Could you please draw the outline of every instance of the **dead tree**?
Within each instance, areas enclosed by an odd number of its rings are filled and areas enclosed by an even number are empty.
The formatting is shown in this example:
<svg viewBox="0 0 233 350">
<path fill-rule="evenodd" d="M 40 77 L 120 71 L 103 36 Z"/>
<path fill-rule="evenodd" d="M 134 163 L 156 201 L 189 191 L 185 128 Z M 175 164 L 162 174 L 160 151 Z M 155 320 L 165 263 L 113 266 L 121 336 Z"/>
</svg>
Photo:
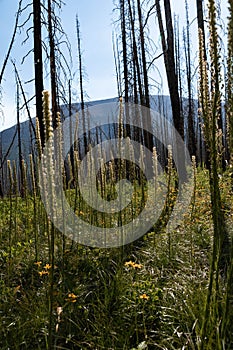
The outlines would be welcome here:
<svg viewBox="0 0 233 350">
<path fill-rule="evenodd" d="M 19 85 L 16 77 L 17 96 L 17 129 L 18 143 L 18 147 L 19 165 L 20 174 L 19 189 L 20 193 L 23 198 L 24 196 L 24 182 L 23 161 L 22 150 L 21 133 L 20 118 L 20 114 L 19 95 Z"/>
<path fill-rule="evenodd" d="M 187 0 L 185 1 L 186 11 L 186 32 L 185 29 L 183 33 L 184 41 L 184 47 L 186 66 L 186 76 L 187 80 L 188 96 L 188 146 L 189 152 L 191 156 L 196 156 L 196 142 L 194 124 L 194 113 L 193 106 L 192 85 L 192 78 L 191 61 L 191 57 L 190 52 L 191 54 L 190 43 L 190 24 L 189 19 L 188 4 Z"/>
<path fill-rule="evenodd" d="M 166 72 L 171 103 L 173 118 L 174 127 L 182 139 L 184 140 L 184 124 L 183 117 L 181 112 L 181 108 L 179 92 L 179 88 L 178 77 L 176 71 L 175 61 L 174 42 L 174 36 L 172 18 L 170 0 L 164 0 L 164 4 L 166 27 L 166 34 L 167 38 L 165 38 L 165 33 L 161 11 L 160 0 L 155 0 L 157 14 L 162 44 L 163 53 Z M 186 170 L 184 165 L 185 153 L 183 148 L 179 141 L 179 138 L 176 138 L 176 148 L 174 151 L 177 155 L 177 164 L 179 169 L 180 177 L 181 182 L 186 180 Z"/>
<path fill-rule="evenodd" d="M 203 34 L 203 42 L 204 56 L 204 60 L 207 61 L 206 47 L 205 40 L 205 28 L 204 23 L 203 6 L 203 0 L 196 0 L 197 15 L 198 29 L 202 29 L 201 30 Z"/>
<path fill-rule="evenodd" d="M 53 24 L 53 20 L 54 12 L 52 6 L 52 1 L 54 0 L 48 0 L 48 5 L 47 9 L 48 13 L 48 26 L 49 46 L 49 50 L 50 70 L 51 92 L 52 108 L 52 112 L 53 128 L 55 129 L 57 126 L 57 112 L 59 111 L 58 107 L 57 88 L 57 81 L 56 64 L 55 43 L 55 29 Z"/>
<path fill-rule="evenodd" d="M 41 143 L 44 147 L 45 140 L 43 120 L 43 112 L 42 93 L 44 89 L 43 84 L 43 66 L 42 47 L 41 24 L 41 4 L 40 0 L 33 0 L 33 18 L 34 40 L 34 61 L 35 79 L 35 83 L 36 105 L 36 113 L 39 123 L 40 129 L 40 133 Z"/>
<path fill-rule="evenodd" d="M 80 30 L 80 26 L 79 22 L 78 15 L 76 15 L 76 25 L 77 33 L 78 53 L 79 73 L 79 83 L 80 91 L 81 107 L 82 125 L 83 129 L 84 145 L 84 153 L 86 154 L 88 151 L 88 137 L 86 133 L 86 123 L 85 106 L 84 97 L 83 78 L 83 69 L 82 56 L 81 45 Z"/>
<path fill-rule="evenodd" d="M 146 54 L 145 42 L 144 27 L 142 9 L 140 0 L 137 0 L 138 19 L 139 23 L 140 42 L 141 58 L 143 76 L 144 96 L 142 105 L 148 108 L 146 109 L 144 119 L 142 122 L 144 127 L 143 133 L 145 146 L 152 151 L 153 147 L 152 126 L 151 117 L 149 107 L 150 109 L 150 105 L 149 84 L 147 67 Z"/>
</svg>

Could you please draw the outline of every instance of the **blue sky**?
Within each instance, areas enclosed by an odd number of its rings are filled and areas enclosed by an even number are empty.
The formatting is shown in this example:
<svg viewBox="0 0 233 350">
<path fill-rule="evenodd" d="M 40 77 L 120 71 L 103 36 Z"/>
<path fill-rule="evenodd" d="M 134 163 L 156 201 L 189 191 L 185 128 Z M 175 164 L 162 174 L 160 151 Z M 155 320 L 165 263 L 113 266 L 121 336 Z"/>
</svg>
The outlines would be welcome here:
<svg viewBox="0 0 233 350">
<path fill-rule="evenodd" d="M 80 21 L 84 65 L 87 78 L 85 82 L 85 88 L 91 100 L 113 97 L 117 95 L 114 62 L 112 51 L 112 13 L 113 5 L 111 0 L 100 1 L 96 0 L 76 1 L 78 0 L 68 0 L 66 5 L 62 6 L 61 17 L 63 27 L 69 38 L 72 47 L 73 57 L 73 69 L 77 69 L 76 13 L 78 13 Z M 18 4 L 18 0 L 0 0 L 0 40 L 1 44 L 0 53 L 0 63 L 1 67 L 13 32 L 14 22 Z M 2 86 L 2 100 L 4 115 L 0 120 L 0 130 L 12 125 L 15 123 L 15 87 L 13 66 L 9 63 L 4 76 L 4 80 Z M 11 56 L 15 59 L 22 79 L 24 81 L 30 80 L 33 70 L 33 53 L 26 59 L 24 65 L 21 65 L 22 57 L 31 49 L 32 39 L 22 46 L 22 43 L 26 36 L 25 31 L 23 30 L 17 36 Z M 25 89 L 29 96 L 33 91 L 33 83 L 25 85 Z M 21 120 L 25 119 L 26 116 L 22 115 Z M 26 18 L 26 12 L 21 21 Z M 32 21 L 31 19 L 27 26 L 31 25 Z M 25 4 L 30 2 L 25 0 Z M 47 87 L 45 82 L 45 89 Z"/>
<path fill-rule="evenodd" d="M 114 7 L 113 0 L 67 0 L 60 14 L 63 27 L 71 42 L 73 61 L 73 71 L 77 70 L 77 48 L 76 25 L 76 15 L 78 12 L 80 24 L 83 54 L 83 60 L 87 77 L 85 84 L 85 89 L 91 100 L 103 99 L 117 96 L 114 60 L 112 47 L 113 15 L 112 11 Z M 15 108 L 16 93 L 13 67 L 9 61 L 4 77 L 2 88 L 2 109 L 5 115 L 0 117 L 0 130 L 4 129 L 15 124 L 16 118 Z M 1 68 L 12 35 L 17 8 L 18 4 L 18 0 L 0 0 L 0 66 Z M 32 25 L 32 17 L 24 28 L 18 33 L 11 56 L 16 62 L 21 78 L 24 83 L 33 77 L 33 52 L 28 56 L 22 66 L 21 61 L 23 57 L 32 47 L 32 32 L 30 32 L 30 38 L 25 45 L 21 45 L 26 36 L 26 29 Z M 163 93 L 167 95 L 166 77 L 164 69 L 163 58 L 161 57 L 156 63 L 156 68 L 153 74 L 153 78 L 160 83 L 163 79 Z M 180 17 L 181 27 L 184 22 L 184 1 L 172 1 L 173 9 Z M 153 18 L 150 33 L 156 45 L 159 46 L 160 38 L 157 27 Z M 197 35 L 196 22 L 195 20 L 191 27 L 193 47 L 193 53 L 196 49 Z M 195 0 L 189 1 L 190 13 L 190 22 L 194 19 L 196 15 Z M 35 86 L 32 83 L 23 85 L 29 97 L 33 95 Z M 30 7 L 20 19 L 21 24 L 27 17 L 30 11 Z M 22 111 L 20 118 L 23 122 L 27 117 L 26 112 Z M 222 8 L 226 7 L 226 0 L 222 0 Z M 31 108 L 32 116 L 35 116 L 35 110 L 33 106 Z M 46 82 L 44 88 L 49 90 L 49 83 Z M 24 0 L 22 4 L 29 4 L 30 1 Z M 158 46 L 157 56 L 162 52 Z M 78 85 L 78 75 L 76 81 Z"/>
</svg>

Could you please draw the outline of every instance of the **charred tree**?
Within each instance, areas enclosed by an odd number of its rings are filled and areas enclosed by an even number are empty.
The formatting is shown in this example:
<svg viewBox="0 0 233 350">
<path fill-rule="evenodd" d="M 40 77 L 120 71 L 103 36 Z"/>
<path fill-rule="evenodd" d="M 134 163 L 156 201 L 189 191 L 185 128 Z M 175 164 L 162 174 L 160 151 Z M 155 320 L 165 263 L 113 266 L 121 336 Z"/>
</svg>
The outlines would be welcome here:
<svg viewBox="0 0 233 350">
<path fill-rule="evenodd" d="M 19 166 L 20 174 L 19 189 L 21 196 L 24 197 L 24 177 L 23 162 L 22 149 L 21 134 L 20 115 L 19 95 L 19 85 L 16 77 L 17 96 L 17 130 L 18 144 L 18 148 Z"/>
<path fill-rule="evenodd" d="M 196 141 L 194 123 L 193 97 L 192 92 L 192 76 L 191 63 L 191 59 L 190 52 L 191 54 L 190 43 L 190 28 L 189 30 L 190 24 L 189 19 L 188 4 L 187 0 L 185 1 L 186 11 L 186 34 L 184 30 L 184 34 L 185 57 L 186 65 L 186 76 L 187 80 L 188 96 L 188 149 L 191 156 L 196 156 Z"/>
<path fill-rule="evenodd" d="M 54 130 L 57 126 L 57 114 L 59 110 L 58 105 L 57 81 L 56 64 L 55 40 L 55 29 L 53 23 L 53 18 L 54 12 L 52 6 L 52 2 L 55 0 L 48 0 L 48 30 L 49 42 L 50 56 L 49 54 L 50 62 L 50 72 L 51 88 L 52 110 L 53 126 Z"/>
<path fill-rule="evenodd" d="M 44 88 L 43 85 L 43 66 L 42 47 L 41 24 L 41 2 L 38 0 L 33 0 L 33 18 L 34 40 L 34 60 L 35 80 L 35 84 L 36 106 L 36 114 L 39 122 L 41 143 L 43 147 L 45 141 L 44 129 L 43 120 L 43 110 L 42 93 Z"/>
<path fill-rule="evenodd" d="M 170 0 L 164 0 L 165 17 L 166 25 L 166 34 L 167 38 L 165 38 L 165 34 L 161 11 L 160 0 L 155 1 L 161 39 L 164 57 L 164 61 L 166 72 L 171 103 L 173 118 L 174 127 L 182 139 L 184 140 L 184 124 L 183 117 L 181 112 L 181 108 L 179 92 L 179 88 L 178 77 L 176 71 L 175 61 L 174 42 L 174 36 L 172 18 Z M 180 181 L 185 181 L 187 176 L 184 162 L 185 158 L 185 153 L 183 148 L 179 140 L 176 136 L 175 143 L 177 148 L 173 150 L 177 153 L 177 160 L 180 176 Z"/>
<path fill-rule="evenodd" d="M 134 99 L 135 103 L 138 103 L 138 92 L 142 103 L 143 101 L 143 93 L 141 77 L 140 67 L 138 49 L 137 44 L 136 33 L 135 24 L 135 20 L 131 4 L 131 0 L 128 0 L 129 15 L 130 21 L 130 25 L 132 40 L 132 48 L 133 64 L 133 68 L 134 74 L 133 72 L 134 80 Z"/>
<path fill-rule="evenodd" d="M 84 97 L 83 78 L 83 70 L 82 55 L 81 46 L 80 29 L 80 25 L 78 17 L 78 15 L 76 15 L 76 24 L 77 34 L 78 54 L 79 74 L 79 85 L 80 89 L 81 109 L 82 122 L 83 132 L 84 152 L 86 155 L 88 151 L 88 136 L 86 130 L 86 123 L 85 106 Z"/>
<path fill-rule="evenodd" d="M 139 23 L 140 43 L 141 56 L 143 75 L 144 96 L 141 96 L 141 102 L 143 106 L 147 107 L 142 123 L 144 128 L 143 133 L 144 139 L 144 143 L 147 148 L 152 151 L 153 149 L 152 125 L 151 120 L 150 109 L 149 111 L 150 106 L 149 85 L 148 74 L 147 69 L 146 52 L 145 43 L 144 26 L 142 12 L 141 4 L 140 0 L 137 0 L 138 19 Z"/>
<path fill-rule="evenodd" d="M 203 0 L 196 0 L 197 15 L 198 29 L 202 29 L 201 30 L 203 34 L 203 48 L 204 60 L 207 61 L 206 47 L 205 40 L 205 29 L 204 22 L 203 5 Z"/>
<path fill-rule="evenodd" d="M 128 53 L 127 48 L 127 44 L 126 25 L 125 0 L 120 0 L 120 9 L 121 29 L 121 35 L 122 45 L 123 65 L 124 85 L 124 99 L 127 104 L 129 101 L 129 96 L 128 77 L 128 59 L 127 55 Z"/>
</svg>

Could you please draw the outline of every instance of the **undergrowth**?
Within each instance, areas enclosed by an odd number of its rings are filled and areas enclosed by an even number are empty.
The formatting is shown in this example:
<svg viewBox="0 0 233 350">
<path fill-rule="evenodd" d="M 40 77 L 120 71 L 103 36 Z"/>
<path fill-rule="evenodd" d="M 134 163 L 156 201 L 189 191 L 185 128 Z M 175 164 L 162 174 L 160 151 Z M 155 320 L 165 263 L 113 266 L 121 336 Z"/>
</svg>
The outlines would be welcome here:
<svg viewBox="0 0 233 350">
<path fill-rule="evenodd" d="M 64 238 L 60 233 L 55 231 L 55 256 L 53 273 L 52 336 L 54 349 L 128 349 L 199 349 L 202 320 L 208 285 L 212 247 L 212 225 L 208 177 L 208 173 L 198 168 L 195 198 L 192 202 L 183 222 L 175 231 L 168 234 L 163 225 L 157 226 L 155 230 L 149 233 L 139 240 L 121 248 L 99 249 L 82 246 L 67 239 L 64 246 Z M 5 198 L 0 200 L 0 265 L 1 269 L 0 290 L 0 345 L 2 350 L 33 349 L 48 349 L 49 323 L 50 282 L 51 266 L 49 260 L 49 234 L 50 228 L 42 205 L 37 197 L 36 204 L 36 219 L 34 202 L 28 193 L 26 200 L 19 197 Z M 224 209 L 230 230 L 232 224 L 233 202 L 231 195 L 229 175 L 226 171 L 220 180 Z M 209 349 L 218 349 L 216 334 L 219 328 L 213 317 Z M 232 329 L 228 326 L 226 337 L 222 349 L 233 349 Z M 232 295 L 228 313 L 228 323 L 232 324 L 233 320 Z M 223 308 L 225 301 L 224 280 L 219 288 Z"/>
</svg>

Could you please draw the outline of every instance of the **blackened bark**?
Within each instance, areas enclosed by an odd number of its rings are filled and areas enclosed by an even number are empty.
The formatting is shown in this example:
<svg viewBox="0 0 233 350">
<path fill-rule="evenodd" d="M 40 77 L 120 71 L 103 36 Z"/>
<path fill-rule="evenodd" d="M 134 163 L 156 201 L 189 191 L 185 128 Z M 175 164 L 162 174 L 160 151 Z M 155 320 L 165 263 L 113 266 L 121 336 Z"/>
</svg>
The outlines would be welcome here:
<svg viewBox="0 0 233 350">
<path fill-rule="evenodd" d="M 83 81 L 83 69 L 82 60 L 81 45 L 80 32 L 80 28 L 78 16 L 76 16 L 76 21 L 77 35 L 78 47 L 78 51 L 79 71 L 79 82 L 80 90 L 81 106 L 82 120 L 84 144 L 84 151 L 86 155 L 88 151 L 88 137 L 86 131 L 86 127 L 85 108 L 84 96 Z"/>
<path fill-rule="evenodd" d="M 198 29 L 201 29 L 203 34 L 204 58 L 205 62 L 207 59 L 205 40 L 205 30 L 204 23 L 203 6 L 203 0 L 196 0 L 197 13 Z"/>
<path fill-rule="evenodd" d="M 43 110 L 42 93 L 44 88 L 43 85 L 43 65 L 42 50 L 41 27 L 41 4 L 39 0 L 33 0 L 33 16 L 34 38 L 34 61 L 35 79 L 35 83 L 36 105 L 36 113 L 39 123 L 40 129 L 40 133 L 41 143 L 44 147 L 45 139 L 43 120 Z"/>
<path fill-rule="evenodd" d="M 128 77 L 128 68 L 127 49 L 127 45 L 126 30 L 125 11 L 125 0 L 120 0 L 120 7 L 121 27 L 122 39 L 123 59 L 123 64 L 124 84 L 124 97 L 126 104 L 129 100 L 129 96 Z"/>
<path fill-rule="evenodd" d="M 19 163 L 20 175 L 19 190 L 22 197 L 24 197 L 24 182 L 23 177 L 24 179 L 23 166 L 22 148 L 21 146 L 21 131 L 20 120 L 19 115 L 20 117 L 19 94 L 19 85 L 17 81 L 17 127 L 18 145 L 18 149 Z"/>
<path fill-rule="evenodd" d="M 140 38 L 141 49 L 142 63 L 143 73 L 144 83 L 144 87 L 145 95 L 143 100 L 144 100 L 142 104 L 147 107 L 149 108 L 150 106 L 149 90 L 149 86 L 147 70 L 146 56 L 145 45 L 144 31 L 143 26 L 142 13 L 140 0 L 137 0 L 138 18 L 139 22 Z"/>
<path fill-rule="evenodd" d="M 140 67 L 138 53 L 137 42 L 135 34 L 135 19 L 133 16 L 132 8 L 130 0 L 128 0 L 129 14 L 131 27 L 132 39 L 132 45 L 133 45 L 132 49 L 133 53 L 134 71 L 134 86 L 135 84 L 134 93 L 134 97 L 136 104 L 138 101 L 138 92 L 141 99 L 143 95 Z M 139 91 L 137 91 L 137 81 L 138 83 L 138 89 Z"/>
<path fill-rule="evenodd" d="M 196 142 L 194 126 L 194 115 L 193 106 L 192 85 L 192 73 L 191 68 L 190 47 L 190 38 L 189 21 L 188 4 L 187 0 L 186 0 L 185 5 L 186 3 L 186 44 L 187 44 L 185 48 L 186 66 L 187 85 L 188 87 L 188 146 L 189 152 L 191 156 L 196 156 Z"/>
<path fill-rule="evenodd" d="M 166 23 L 166 28 L 167 40 L 165 39 L 165 35 L 162 18 L 161 11 L 160 2 L 159 0 L 155 0 L 157 14 L 162 43 L 162 45 L 164 56 L 164 60 L 167 78 L 170 96 L 173 118 L 174 127 L 182 139 L 184 140 L 184 123 L 182 114 L 181 109 L 179 91 L 178 77 L 176 71 L 175 62 L 174 41 L 174 37 L 171 11 L 170 0 L 164 0 L 165 17 Z M 179 171 L 180 181 L 185 181 L 187 176 L 185 166 L 185 152 L 179 140 L 178 136 L 175 141 L 176 141 L 176 149 L 173 150 L 177 155 L 177 164 Z"/>
<path fill-rule="evenodd" d="M 130 121 L 128 104 L 129 100 L 129 78 L 128 59 L 127 38 L 126 17 L 127 19 L 126 9 L 126 5 L 125 7 L 126 1 L 124 0 L 120 0 L 120 12 L 121 28 L 122 44 L 123 64 L 124 88 L 124 100 L 126 104 L 125 107 L 125 120 L 126 126 L 124 136 L 131 137 L 131 132 Z"/>
<path fill-rule="evenodd" d="M 149 84 L 147 69 L 146 55 L 145 42 L 144 30 L 141 5 L 140 0 L 137 0 L 138 18 L 139 22 L 140 40 L 141 49 L 142 67 L 143 71 L 144 87 L 144 93 L 143 100 L 141 95 L 141 100 L 144 102 L 141 104 L 149 109 L 146 111 L 143 122 L 144 129 L 143 132 L 145 146 L 150 150 L 152 151 L 153 149 L 152 125 L 150 112 L 149 108 L 150 108 Z"/>
<path fill-rule="evenodd" d="M 181 114 L 180 105 L 179 88 L 178 81 L 178 77 L 176 73 L 175 61 L 174 44 L 174 37 L 172 19 L 171 9 L 170 4 L 170 0 L 164 0 L 165 16 L 166 21 L 167 37 L 167 42 L 165 56 L 164 54 L 167 76 L 170 94 L 173 116 L 174 126 L 180 135 L 184 140 L 184 125 L 183 118 Z"/>
<path fill-rule="evenodd" d="M 52 107 L 52 112 L 53 128 L 56 129 L 57 125 L 57 114 L 59 110 L 58 108 L 57 93 L 57 82 L 56 65 L 55 44 L 54 36 L 55 36 L 54 28 L 53 23 L 53 18 L 52 1 L 54 0 L 48 0 L 48 32 L 49 36 L 50 56 L 50 71 L 51 87 Z"/>
</svg>

